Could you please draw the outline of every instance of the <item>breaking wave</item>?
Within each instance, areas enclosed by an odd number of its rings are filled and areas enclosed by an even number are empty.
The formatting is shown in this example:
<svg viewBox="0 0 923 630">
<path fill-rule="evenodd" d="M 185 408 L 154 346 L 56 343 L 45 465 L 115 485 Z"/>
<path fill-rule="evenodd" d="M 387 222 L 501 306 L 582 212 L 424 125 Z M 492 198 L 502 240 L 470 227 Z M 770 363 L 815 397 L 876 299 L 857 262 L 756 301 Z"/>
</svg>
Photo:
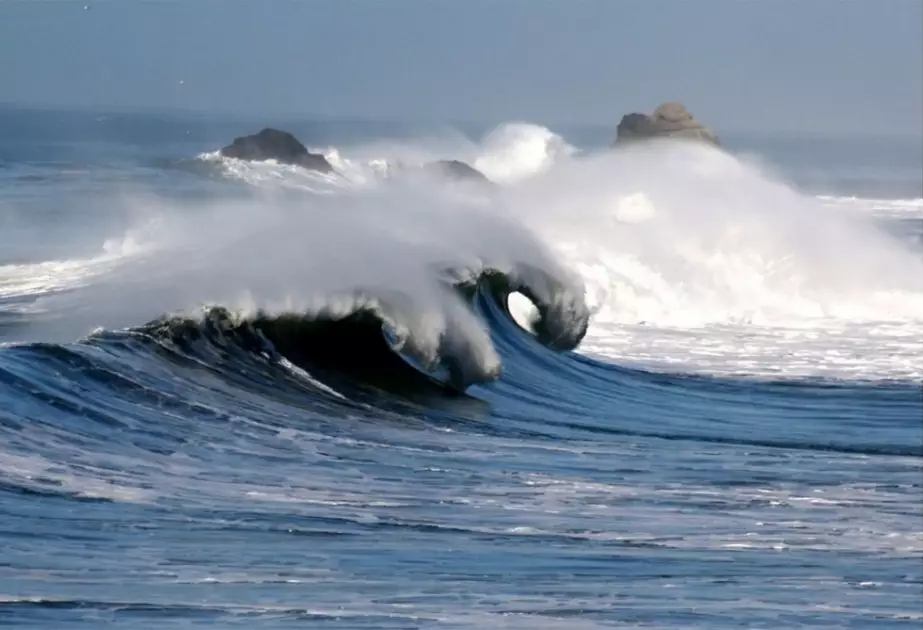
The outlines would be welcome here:
<svg viewBox="0 0 923 630">
<path fill-rule="evenodd" d="M 443 309 L 440 313 L 419 308 L 411 295 L 369 292 L 338 296 L 328 295 L 324 303 L 310 312 L 268 313 L 262 310 L 243 318 L 223 307 L 208 308 L 201 319 L 175 316 L 164 317 L 134 331 L 187 350 L 202 339 L 214 346 L 232 343 L 238 348 L 307 370 L 310 374 L 345 377 L 363 384 L 390 384 L 390 388 L 411 389 L 428 380 L 455 391 L 463 391 L 472 384 L 492 381 L 501 375 L 500 361 L 485 330 L 459 320 L 464 310 Z M 512 292 L 527 296 L 535 306 L 535 317 L 528 327 L 540 343 L 555 350 L 573 350 L 586 333 L 589 314 L 581 298 L 559 282 L 538 269 L 521 269 L 506 273 L 490 270 L 464 278 L 456 269 L 446 271 L 446 290 L 475 310 L 487 299 L 503 311 Z M 447 296 L 443 305 L 457 303 Z"/>
<path fill-rule="evenodd" d="M 33 274 L 19 267 L 2 290 L 5 295 L 32 294 L 31 311 L 60 313 L 55 330 L 62 340 L 96 326 L 129 327 L 162 316 L 196 317 L 202 306 L 218 306 L 242 318 L 348 318 L 384 326 L 394 346 L 426 369 L 450 370 L 457 384 L 489 380 L 501 371 L 486 327 L 456 287 L 496 274 L 510 282 L 514 318 L 535 307 L 550 328 L 538 334 L 567 340 L 548 343 L 572 350 L 585 335 L 581 351 L 646 368 L 734 374 L 858 378 L 916 378 L 923 374 L 923 262 L 912 236 L 898 238 L 879 227 L 880 212 L 914 214 L 915 200 L 865 200 L 807 195 L 751 158 L 687 143 L 655 143 L 610 151 L 581 152 L 545 127 L 515 122 L 495 129 L 477 143 L 453 133 L 414 141 L 376 141 L 354 146 L 321 147 L 336 172 L 320 174 L 272 162 L 252 163 L 203 153 L 192 170 L 246 185 L 219 199 L 187 201 L 133 193 L 109 201 L 128 206 L 147 222 L 127 238 L 130 248 L 113 239 L 105 256 L 81 264 L 70 262 Z M 468 185 L 429 173 L 420 177 L 399 177 L 437 159 L 462 159 L 484 173 L 495 186 Z M 528 295 L 524 308 L 515 300 Z"/>
</svg>

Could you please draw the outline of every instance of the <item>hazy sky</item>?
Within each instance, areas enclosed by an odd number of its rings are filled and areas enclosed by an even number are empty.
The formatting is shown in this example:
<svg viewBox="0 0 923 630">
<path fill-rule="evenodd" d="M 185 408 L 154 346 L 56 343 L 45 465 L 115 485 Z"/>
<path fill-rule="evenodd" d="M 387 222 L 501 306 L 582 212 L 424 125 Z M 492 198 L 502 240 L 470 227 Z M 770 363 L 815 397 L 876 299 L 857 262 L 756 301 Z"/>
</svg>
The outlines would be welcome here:
<svg viewBox="0 0 923 630">
<path fill-rule="evenodd" d="M 522 119 L 551 123 L 615 123 L 623 113 L 650 109 L 666 99 L 682 100 L 703 121 L 719 129 L 845 131 L 923 134 L 923 0 L 266 0 L 0 0 L 0 102 L 131 110 L 172 108 L 247 113 L 290 113 L 353 118 L 493 121 Z"/>
</svg>

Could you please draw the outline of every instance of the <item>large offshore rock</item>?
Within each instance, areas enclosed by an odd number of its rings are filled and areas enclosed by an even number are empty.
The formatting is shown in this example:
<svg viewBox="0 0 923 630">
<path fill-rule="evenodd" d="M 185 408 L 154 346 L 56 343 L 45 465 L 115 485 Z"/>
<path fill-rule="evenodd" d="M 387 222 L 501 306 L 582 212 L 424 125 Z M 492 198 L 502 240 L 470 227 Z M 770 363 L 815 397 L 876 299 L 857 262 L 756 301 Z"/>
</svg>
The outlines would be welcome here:
<svg viewBox="0 0 923 630">
<path fill-rule="evenodd" d="M 266 128 L 255 134 L 235 138 L 232 143 L 220 150 L 221 155 L 228 157 L 253 161 L 275 160 L 281 163 L 295 165 L 322 172 L 331 172 L 333 168 L 323 155 L 310 153 L 304 145 L 288 132 L 270 128 Z"/>
<path fill-rule="evenodd" d="M 650 115 L 642 113 L 631 113 L 623 116 L 617 128 L 616 144 L 656 138 L 672 138 L 705 142 L 720 147 L 720 142 L 714 133 L 695 119 L 682 103 L 674 102 L 668 102 L 661 105 Z"/>
</svg>

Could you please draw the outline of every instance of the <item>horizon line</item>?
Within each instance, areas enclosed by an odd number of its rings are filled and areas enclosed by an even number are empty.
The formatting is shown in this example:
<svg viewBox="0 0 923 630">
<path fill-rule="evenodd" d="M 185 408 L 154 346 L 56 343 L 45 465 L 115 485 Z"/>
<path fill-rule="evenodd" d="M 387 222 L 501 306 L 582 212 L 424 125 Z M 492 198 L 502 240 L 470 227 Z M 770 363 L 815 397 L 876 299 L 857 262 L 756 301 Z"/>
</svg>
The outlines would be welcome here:
<svg viewBox="0 0 923 630">
<path fill-rule="evenodd" d="M 553 129 L 557 127 L 591 129 L 610 129 L 614 133 L 621 117 L 631 112 L 625 112 L 614 121 L 558 121 L 512 117 L 482 120 L 455 118 L 402 118 L 362 115 L 335 116 L 328 113 L 283 111 L 242 111 L 169 107 L 154 108 L 114 106 L 108 105 L 37 103 L 33 102 L 0 100 L 0 109 L 14 109 L 54 113 L 111 115 L 170 116 L 214 116 L 231 121 L 251 122 L 255 118 L 274 118 L 289 123 L 319 122 L 336 123 L 360 123 L 406 125 L 416 124 L 448 127 L 459 126 L 493 126 L 517 122 L 540 125 Z M 756 129 L 752 128 L 726 127 L 703 121 L 705 125 L 720 135 L 739 135 L 755 137 L 781 136 L 786 139 L 881 139 L 914 141 L 923 139 L 923 129 L 901 133 L 888 131 L 862 132 L 860 127 L 858 133 L 821 131 L 793 127 Z"/>
</svg>

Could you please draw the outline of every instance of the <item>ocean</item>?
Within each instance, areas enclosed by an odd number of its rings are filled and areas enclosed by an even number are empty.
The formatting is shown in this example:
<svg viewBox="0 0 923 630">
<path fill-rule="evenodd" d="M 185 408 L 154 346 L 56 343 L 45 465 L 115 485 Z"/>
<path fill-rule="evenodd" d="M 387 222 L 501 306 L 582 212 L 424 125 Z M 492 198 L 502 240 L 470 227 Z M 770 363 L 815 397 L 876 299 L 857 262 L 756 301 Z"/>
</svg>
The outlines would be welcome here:
<svg viewBox="0 0 923 630">
<path fill-rule="evenodd" d="M 478 126 L 47 111 L 0 108 L 0 626 L 42 628 L 708 628 L 915 628 L 923 621 L 923 151 L 919 138 L 827 138 L 721 134 L 725 150 L 690 144 L 651 143 L 611 149 L 616 127 L 550 127 L 522 121 Z M 222 158 L 219 147 L 270 124 L 291 132 L 330 161 L 334 173 Z M 493 183 L 454 181 L 414 168 L 435 159 L 463 159 Z"/>
</svg>

